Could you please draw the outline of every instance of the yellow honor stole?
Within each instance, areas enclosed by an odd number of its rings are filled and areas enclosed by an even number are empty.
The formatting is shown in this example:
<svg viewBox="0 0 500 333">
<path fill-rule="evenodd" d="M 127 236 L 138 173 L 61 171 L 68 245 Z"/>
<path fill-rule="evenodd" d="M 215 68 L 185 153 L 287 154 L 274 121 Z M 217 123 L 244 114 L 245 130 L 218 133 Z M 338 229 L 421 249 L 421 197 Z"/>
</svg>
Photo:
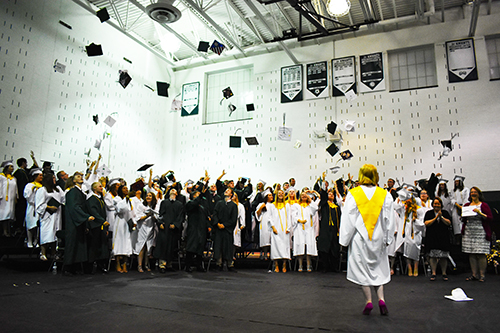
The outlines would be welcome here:
<svg viewBox="0 0 500 333">
<path fill-rule="evenodd" d="M 281 230 L 284 231 L 283 226 L 282 220 L 281 217 L 280 210 L 284 208 L 285 210 L 286 227 L 288 230 L 287 220 L 287 216 L 286 207 L 285 203 L 281 202 L 275 202 L 274 204 L 278 211 L 278 215 L 280 220 Z"/>
<path fill-rule="evenodd" d="M 12 180 L 14 177 L 10 174 L 8 174 L 0 173 L 0 175 L 2 175 L 7 178 L 7 180 Z M 10 182 L 8 181 L 7 182 L 6 196 L 5 200 L 8 201 L 9 187 Z"/>
<path fill-rule="evenodd" d="M 304 220 L 303 208 L 307 208 L 305 207 L 309 206 L 309 203 L 306 202 L 303 202 L 299 203 L 299 204 L 301 208 L 301 212 L 302 220 Z M 304 231 L 305 229 L 305 223 L 302 223 L 302 227 Z M 311 219 L 311 228 L 313 225 L 312 216 L 310 217 Z"/>
<path fill-rule="evenodd" d="M 338 217 L 337 210 L 338 206 L 335 203 L 328 201 L 327 202 L 330 209 L 329 210 L 329 225 L 331 226 L 335 226 L 335 223 L 333 222 L 332 215 L 332 209 L 336 210 L 335 211 L 336 219 L 338 223 Z M 339 232 L 337 230 L 337 236 L 339 236 Z M 339 230 L 338 226 L 337 229 L 338 230 Z"/>
<path fill-rule="evenodd" d="M 368 232 L 369 239 L 372 240 L 372 235 L 386 197 L 387 193 L 386 191 L 379 187 L 377 187 L 373 196 L 369 201 L 361 187 L 357 187 L 350 190 L 350 192 L 354 198 L 363 220 L 365 226 Z"/>
</svg>

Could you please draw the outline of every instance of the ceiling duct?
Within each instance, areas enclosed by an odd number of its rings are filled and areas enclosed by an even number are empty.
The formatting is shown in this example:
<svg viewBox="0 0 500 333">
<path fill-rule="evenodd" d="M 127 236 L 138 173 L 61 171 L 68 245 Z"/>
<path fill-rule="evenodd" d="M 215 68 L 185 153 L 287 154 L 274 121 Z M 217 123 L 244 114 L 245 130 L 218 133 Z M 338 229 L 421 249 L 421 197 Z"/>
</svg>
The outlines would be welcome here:
<svg viewBox="0 0 500 333">
<path fill-rule="evenodd" d="M 174 0 L 161 0 L 156 3 L 151 4 L 146 7 L 146 12 L 150 18 L 160 23 L 172 23 L 180 19 L 181 15 L 181 11 L 175 7 L 173 5 Z"/>
</svg>

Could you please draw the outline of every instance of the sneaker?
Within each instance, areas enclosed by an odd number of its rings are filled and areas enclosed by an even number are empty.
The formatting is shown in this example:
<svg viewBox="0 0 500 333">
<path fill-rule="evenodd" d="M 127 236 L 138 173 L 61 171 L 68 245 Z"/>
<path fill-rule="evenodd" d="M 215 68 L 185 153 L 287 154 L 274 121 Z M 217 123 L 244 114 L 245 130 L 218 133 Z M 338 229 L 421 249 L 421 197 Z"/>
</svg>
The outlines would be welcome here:
<svg viewBox="0 0 500 333">
<path fill-rule="evenodd" d="M 40 256 L 40 260 L 44 261 L 48 261 L 47 257 L 45 255 L 41 254 Z"/>
</svg>

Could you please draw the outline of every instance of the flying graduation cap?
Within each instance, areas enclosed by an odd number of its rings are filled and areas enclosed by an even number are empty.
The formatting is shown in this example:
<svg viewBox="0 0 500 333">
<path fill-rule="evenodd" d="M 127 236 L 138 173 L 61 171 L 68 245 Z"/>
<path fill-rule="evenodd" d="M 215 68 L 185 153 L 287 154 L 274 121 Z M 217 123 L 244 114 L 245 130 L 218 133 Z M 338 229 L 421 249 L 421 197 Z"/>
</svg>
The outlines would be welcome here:
<svg viewBox="0 0 500 333">
<path fill-rule="evenodd" d="M 332 157 L 339 151 L 339 148 L 334 144 L 336 143 L 332 143 L 326 150 Z"/>
<path fill-rule="evenodd" d="M 225 48 L 225 46 L 216 40 L 214 40 L 214 41 L 210 47 L 210 50 L 215 53 L 219 55 L 219 57 L 221 53 L 222 53 Z"/>
<path fill-rule="evenodd" d="M 130 83 L 132 79 L 128 73 L 128 72 L 124 70 L 120 70 L 119 73 L 119 82 L 121 86 L 125 89 L 129 83 Z"/>
<path fill-rule="evenodd" d="M 230 97 L 234 96 L 234 94 L 231 89 L 232 88 L 228 87 L 222 90 L 223 96 L 225 99 L 229 99 Z"/>
<path fill-rule="evenodd" d="M 329 134 L 335 135 L 336 127 L 337 129 L 337 124 L 335 122 L 331 121 L 327 126 L 327 130 Z"/>
<path fill-rule="evenodd" d="M 457 136 L 458 134 L 457 132 L 456 134 L 452 134 L 452 136 L 450 140 L 441 140 L 441 144 L 443 148 L 442 152 L 440 152 L 438 160 L 441 160 L 441 158 L 449 155 L 449 154 L 452 150 L 452 142 L 453 138 Z"/>
<path fill-rule="evenodd" d="M 88 57 L 97 56 L 103 55 L 103 53 L 101 45 L 97 45 L 97 44 L 92 43 L 89 45 L 85 46 Z"/>
<path fill-rule="evenodd" d="M 93 120 L 96 125 L 99 123 L 99 118 L 97 114 L 93 116 Z"/>
<path fill-rule="evenodd" d="M 102 23 L 110 19 L 109 13 L 108 12 L 106 8 L 105 7 L 96 12 L 97 17 L 99 18 L 101 23 Z"/>
<path fill-rule="evenodd" d="M 207 52 L 210 46 L 209 42 L 201 41 L 200 40 L 197 50 L 201 52 Z"/>
<path fill-rule="evenodd" d="M 348 160 L 353 157 L 353 154 L 349 151 L 351 150 L 345 150 L 340 153 L 340 155 L 343 161 L 344 160 Z"/>
</svg>

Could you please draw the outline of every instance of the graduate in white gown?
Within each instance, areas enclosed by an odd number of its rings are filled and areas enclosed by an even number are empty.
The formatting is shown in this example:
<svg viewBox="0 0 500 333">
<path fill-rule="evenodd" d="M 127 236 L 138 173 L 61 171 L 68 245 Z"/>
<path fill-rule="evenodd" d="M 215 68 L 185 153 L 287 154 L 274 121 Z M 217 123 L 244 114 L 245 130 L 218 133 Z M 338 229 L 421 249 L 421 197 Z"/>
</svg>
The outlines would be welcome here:
<svg viewBox="0 0 500 333">
<path fill-rule="evenodd" d="M 29 173 L 35 178 L 33 182 L 26 184 L 23 195 L 25 197 L 27 204 L 25 219 L 25 223 L 27 234 L 27 246 L 31 248 L 38 245 L 38 216 L 36 213 L 35 198 L 37 190 L 42 187 L 43 172 L 38 168 L 33 170 Z"/>
<path fill-rule="evenodd" d="M 291 219 L 291 209 L 289 204 L 285 202 L 285 192 L 282 190 L 278 190 L 272 210 L 272 214 L 271 225 L 273 232 L 271 236 L 271 258 L 275 263 L 275 272 L 279 272 L 279 268 L 280 266 L 278 260 L 282 260 L 282 272 L 287 272 L 287 264 L 290 259 L 290 241 Z"/>
<path fill-rule="evenodd" d="M 119 198 L 118 195 L 118 189 L 121 184 L 119 178 L 114 178 L 109 181 L 108 185 L 108 189 L 104 197 L 104 201 L 106 209 L 107 219 L 108 223 L 110 223 L 109 230 L 112 231 L 114 230 L 114 224 L 116 217 L 115 198 Z"/>
<path fill-rule="evenodd" d="M 359 171 L 359 186 L 350 190 L 346 197 L 342 213 L 340 227 L 340 245 L 348 247 L 348 257 L 347 280 L 362 286 L 366 302 L 363 314 L 369 315 L 373 307 L 370 287 L 374 287 L 379 301 L 380 313 L 385 316 L 388 312 L 384 297 L 383 285 L 387 284 L 391 279 L 387 248 L 394 240 L 394 232 L 395 228 L 394 217 L 393 198 L 388 192 L 377 186 L 379 179 L 377 170 L 374 165 L 364 164 Z"/>
<path fill-rule="evenodd" d="M 135 214 L 130 198 L 128 196 L 129 192 L 127 186 L 121 185 L 118 189 L 118 196 L 114 198 L 116 214 L 113 233 L 113 244 L 112 253 L 115 257 L 116 261 L 116 268 L 119 273 L 127 273 L 127 257 L 131 255 L 133 251 L 131 239 L 131 231 L 128 223 L 133 223 L 136 227 Z"/>
<path fill-rule="evenodd" d="M 273 196 L 270 190 L 268 188 L 263 194 L 264 202 L 260 203 L 257 207 L 255 214 L 256 219 L 260 222 L 259 227 L 259 243 L 261 254 L 261 259 L 267 259 L 270 253 L 271 237 L 272 230 L 271 228 L 272 210 L 272 206 Z"/>
<path fill-rule="evenodd" d="M 246 227 L 246 223 L 245 218 L 246 218 L 245 207 L 239 201 L 238 197 L 236 193 L 234 193 L 232 199 L 232 200 L 238 207 L 238 217 L 233 237 L 234 237 L 234 241 L 233 243 L 235 247 L 235 251 L 236 251 L 236 247 L 240 247 L 242 246 L 241 242 L 241 238 L 242 230 Z"/>
<path fill-rule="evenodd" d="M 152 255 L 152 251 L 155 245 L 155 242 L 157 231 L 156 221 L 158 220 L 159 209 L 161 202 L 157 202 L 155 193 L 151 192 L 148 192 L 143 203 L 137 204 L 134 205 L 134 210 L 136 210 L 138 235 L 134 250 L 134 254 L 138 255 L 138 272 L 144 272 L 144 270 L 151 271 L 149 263 L 149 256 Z"/>
<path fill-rule="evenodd" d="M 452 215 L 452 219 L 453 229 L 454 235 L 461 235 L 463 223 L 461 217 L 463 204 L 464 205 L 469 202 L 470 189 L 464 186 L 465 177 L 457 175 L 454 178 L 454 188 L 451 194 L 451 200 L 453 208 L 450 212 Z"/>
<path fill-rule="evenodd" d="M 47 173 L 43 175 L 42 183 L 42 187 L 36 191 L 35 204 L 36 202 L 36 210 L 40 223 L 40 240 L 41 248 L 40 259 L 43 261 L 47 261 L 47 249 L 51 247 L 51 257 L 54 257 L 56 250 L 56 240 L 57 242 L 56 232 L 61 229 L 62 219 L 61 206 L 65 192 L 57 186 L 55 176 L 51 173 Z"/>
<path fill-rule="evenodd" d="M 10 237 L 10 226 L 11 222 L 15 219 L 15 206 L 17 199 L 18 194 L 17 187 L 17 183 L 16 179 L 13 175 L 14 167 L 12 161 L 5 161 L 0 165 L 3 169 L 2 173 L 0 173 L 0 224 L 3 224 L 3 235 L 6 237 Z"/>
<path fill-rule="evenodd" d="M 413 196 L 404 202 L 404 207 L 403 214 L 401 215 L 404 220 L 403 230 L 404 244 L 404 255 L 407 261 L 408 276 L 418 276 L 418 268 L 423 234 L 425 226 L 423 219 L 427 210 L 417 205 L 415 198 Z"/>
<path fill-rule="evenodd" d="M 294 238 L 293 241 L 293 252 L 299 262 L 299 272 L 303 272 L 303 262 L 304 256 L 306 257 L 307 271 L 312 272 L 311 256 L 317 256 L 316 235 L 317 226 L 315 225 L 313 219 L 318 210 L 319 198 L 319 194 L 317 194 L 316 201 L 312 201 L 311 194 L 315 191 L 301 190 L 299 202 L 293 205 L 292 211 L 292 225 Z"/>
</svg>

